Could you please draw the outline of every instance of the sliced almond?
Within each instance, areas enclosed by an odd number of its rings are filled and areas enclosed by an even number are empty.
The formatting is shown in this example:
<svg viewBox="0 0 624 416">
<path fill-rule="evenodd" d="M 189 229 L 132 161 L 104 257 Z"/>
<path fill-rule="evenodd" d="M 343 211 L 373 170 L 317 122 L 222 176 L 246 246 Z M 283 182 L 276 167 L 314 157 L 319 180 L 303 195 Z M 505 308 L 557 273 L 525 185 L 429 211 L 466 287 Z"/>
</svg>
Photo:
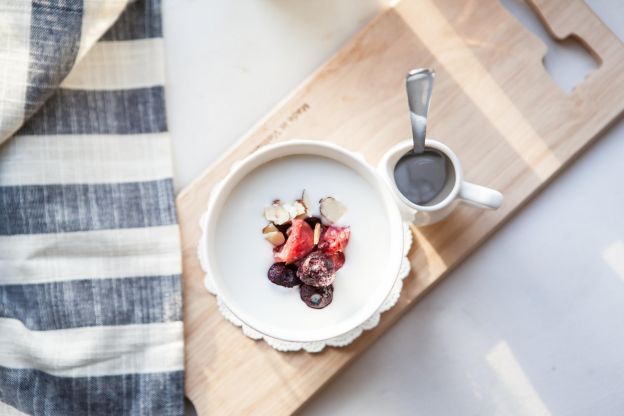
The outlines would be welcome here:
<svg viewBox="0 0 624 416">
<path fill-rule="evenodd" d="M 310 212 L 312 208 L 312 204 L 310 199 L 309 194 L 305 188 L 302 193 L 302 196 L 300 200 L 303 205 L 305 206 L 307 211 Z"/>
<path fill-rule="evenodd" d="M 265 218 L 269 221 L 277 225 L 281 225 L 285 223 L 290 220 L 290 216 L 288 212 L 280 202 L 277 199 L 273 204 L 265 208 L 264 213 Z"/>
<path fill-rule="evenodd" d="M 313 240 L 313 244 L 316 245 L 318 244 L 320 240 L 321 230 L 321 225 L 320 223 L 316 223 L 314 230 Z"/>
<path fill-rule="evenodd" d="M 320 206 L 320 211 L 323 218 L 330 223 L 336 223 L 345 214 L 346 210 L 345 205 L 340 202 L 332 197 L 327 197 L 319 200 Z"/>
<path fill-rule="evenodd" d="M 293 210 L 292 214 L 294 214 L 293 218 L 302 219 L 307 217 L 308 215 L 308 210 L 306 206 L 303 202 L 302 200 L 298 200 L 293 203 Z"/>
<path fill-rule="evenodd" d="M 275 246 L 278 246 L 284 243 L 286 240 L 282 232 L 278 231 L 271 231 L 273 232 L 264 233 L 264 238 L 268 241 Z"/>
</svg>

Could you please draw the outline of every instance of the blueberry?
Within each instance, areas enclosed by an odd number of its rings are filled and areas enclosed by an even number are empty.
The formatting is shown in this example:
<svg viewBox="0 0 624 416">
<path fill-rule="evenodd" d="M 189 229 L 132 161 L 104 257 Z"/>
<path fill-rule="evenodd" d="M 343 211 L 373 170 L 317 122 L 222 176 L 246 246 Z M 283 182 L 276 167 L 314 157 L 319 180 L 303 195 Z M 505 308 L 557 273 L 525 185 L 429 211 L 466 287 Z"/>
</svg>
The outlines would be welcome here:
<svg viewBox="0 0 624 416">
<path fill-rule="evenodd" d="M 327 306 L 332 302 L 334 289 L 332 285 L 324 287 L 316 287 L 304 284 L 300 288 L 300 296 L 302 300 L 306 303 L 306 305 L 312 308 L 319 309 L 323 308 Z"/>
<path fill-rule="evenodd" d="M 328 286 L 334 282 L 336 275 L 336 265 L 335 265 L 332 257 L 320 251 L 316 251 L 309 254 L 300 265 L 297 270 L 297 275 L 300 280 L 307 285 L 319 287 Z"/>
<path fill-rule="evenodd" d="M 269 269 L 267 274 L 270 281 L 275 284 L 286 287 L 293 287 L 299 285 L 301 282 L 297 276 L 296 269 L 284 263 L 274 263 Z"/>
</svg>

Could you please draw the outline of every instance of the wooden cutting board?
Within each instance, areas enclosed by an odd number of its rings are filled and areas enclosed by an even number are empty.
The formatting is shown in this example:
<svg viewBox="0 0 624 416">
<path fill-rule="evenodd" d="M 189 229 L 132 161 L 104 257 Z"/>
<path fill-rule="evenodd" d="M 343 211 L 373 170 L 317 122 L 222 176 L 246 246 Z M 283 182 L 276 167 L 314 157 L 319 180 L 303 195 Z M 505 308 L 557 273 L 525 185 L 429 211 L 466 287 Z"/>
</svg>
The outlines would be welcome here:
<svg viewBox="0 0 624 416">
<path fill-rule="evenodd" d="M 392 325 L 402 314 L 516 212 L 620 114 L 624 108 L 624 46 L 581 0 L 530 0 L 552 35 L 561 39 L 575 35 L 597 58 L 601 65 L 569 95 L 558 88 L 541 64 L 547 48 L 495 0 L 406 0 L 381 14 L 240 142 L 179 195 L 177 202 L 183 245 L 183 273 L 186 350 L 186 393 L 200 414 L 291 414 Z M 214 297 L 203 288 L 203 276 L 195 253 L 200 234 L 198 223 L 213 184 L 224 176 L 232 163 L 265 144 L 295 138 L 321 138 L 361 152 L 374 164 L 391 145 L 411 135 L 403 80 L 407 71 L 416 67 L 433 67 L 437 75 L 428 133 L 453 148 L 461 160 L 468 180 L 501 190 L 505 196 L 504 206 L 495 213 L 462 206 L 443 223 L 414 230 L 415 243 L 410 256 L 413 272 L 396 307 L 382 316 L 381 324 L 345 349 L 328 348 L 321 354 L 276 352 L 264 343 L 251 340 L 219 314 Z"/>
</svg>

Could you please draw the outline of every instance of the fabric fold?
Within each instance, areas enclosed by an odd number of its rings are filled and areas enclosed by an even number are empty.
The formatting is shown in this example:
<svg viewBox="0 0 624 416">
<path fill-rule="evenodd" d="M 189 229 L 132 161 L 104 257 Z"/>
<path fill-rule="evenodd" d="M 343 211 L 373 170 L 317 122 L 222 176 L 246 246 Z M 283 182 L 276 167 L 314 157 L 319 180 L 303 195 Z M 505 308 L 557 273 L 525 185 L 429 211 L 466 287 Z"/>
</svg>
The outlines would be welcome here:
<svg viewBox="0 0 624 416">
<path fill-rule="evenodd" d="M 113 25 L 117 21 L 127 5 L 129 0 L 33 0 L 29 2 L 21 0 L 7 0 L 0 3 L 0 36 L 5 39 L 0 44 L 0 67 L 3 73 L 0 77 L 0 144 L 9 139 L 54 93 L 72 69 Z"/>
<path fill-rule="evenodd" d="M 0 414 L 69 416 L 96 415 L 183 415 L 184 350 L 181 283 L 181 252 L 172 181 L 171 144 L 166 121 L 160 0 L 7 0 L 0 3 L 0 144 L 0 189 Z"/>
</svg>

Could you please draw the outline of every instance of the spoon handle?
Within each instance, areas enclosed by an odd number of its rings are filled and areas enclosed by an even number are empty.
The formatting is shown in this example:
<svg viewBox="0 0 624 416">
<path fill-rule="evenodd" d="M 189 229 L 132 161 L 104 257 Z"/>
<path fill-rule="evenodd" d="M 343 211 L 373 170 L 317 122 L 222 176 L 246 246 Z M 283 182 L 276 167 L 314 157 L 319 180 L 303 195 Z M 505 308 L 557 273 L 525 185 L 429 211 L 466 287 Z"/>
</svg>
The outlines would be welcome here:
<svg viewBox="0 0 624 416">
<path fill-rule="evenodd" d="M 425 142 L 427 121 L 427 117 L 432 93 L 433 83 L 435 76 L 435 72 L 430 69 L 414 69 L 407 74 L 406 79 L 406 87 L 410 112 L 410 116 L 414 146 L 414 153 L 422 153 L 425 149 Z"/>
</svg>

